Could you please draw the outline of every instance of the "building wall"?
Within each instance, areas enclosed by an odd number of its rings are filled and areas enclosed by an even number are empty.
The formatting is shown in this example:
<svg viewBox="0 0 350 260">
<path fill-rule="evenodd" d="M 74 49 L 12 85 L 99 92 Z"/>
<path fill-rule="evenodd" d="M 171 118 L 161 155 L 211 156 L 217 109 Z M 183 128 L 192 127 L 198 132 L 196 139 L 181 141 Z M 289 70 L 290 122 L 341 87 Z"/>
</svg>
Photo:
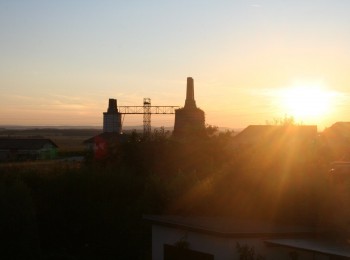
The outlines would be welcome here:
<svg viewBox="0 0 350 260">
<path fill-rule="evenodd" d="M 176 110 L 175 113 L 174 136 L 177 137 L 182 138 L 198 136 L 203 136 L 205 133 L 205 115 L 203 110 L 197 108 L 196 103 L 194 96 L 194 82 L 193 78 L 189 77 L 187 79 L 187 85 L 185 105 L 184 107 Z"/>
<path fill-rule="evenodd" d="M 254 247 L 256 255 L 259 254 L 269 260 L 291 259 L 288 252 L 297 251 L 298 255 L 298 260 L 325 260 L 330 258 L 321 254 L 314 255 L 313 253 L 304 251 L 299 251 L 282 247 L 269 247 L 265 245 L 264 240 L 267 239 L 262 237 L 250 238 L 236 238 L 222 237 L 179 229 L 157 225 L 152 225 L 152 260 L 163 260 L 163 254 L 164 256 L 163 248 L 164 244 L 174 245 L 176 242 L 184 240 L 188 242 L 189 249 L 213 255 L 215 260 L 229 260 L 240 259 L 236 248 L 237 242 L 241 245 L 247 245 L 251 247 Z"/>
<path fill-rule="evenodd" d="M 103 132 L 121 133 L 121 114 L 119 113 L 104 113 L 103 120 Z"/>
<path fill-rule="evenodd" d="M 205 116 L 204 112 L 200 109 L 196 108 L 189 109 L 183 108 L 175 110 L 174 136 L 181 137 L 192 134 L 196 135 L 200 134 L 201 135 L 205 133 Z"/>
<path fill-rule="evenodd" d="M 1 150 L 0 153 L 0 161 L 16 161 L 37 160 L 49 160 L 57 158 L 57 150 L 56 148 L 53 148 L 49 149 L 29 150 L 15 150 L 17 151 L 11 150 L 13 151 L 7 150 Z"/>
<path fill-rule="evenodd" d="M 43 148 L 38 151 L 40 159 L 53 159 L 57 158 L 57 148 L 55 147 L 51 144 L 46 144 Z"/>
<path fill-rule="evenodd" d="M 340 234 L 342 238 L 350 239 L 350 206 L 349 208 L 350 202 L 350 166 L 347 166 L 343 169 L 339 169 L 335 171 L 330 173 L 330 177 L 331 183 L 330 187 L 331 189 L 331 196 L 329 208 L 330 208 L 329 214 L 329 218 L 331 221 L 331 228 Z"/>
</svg>

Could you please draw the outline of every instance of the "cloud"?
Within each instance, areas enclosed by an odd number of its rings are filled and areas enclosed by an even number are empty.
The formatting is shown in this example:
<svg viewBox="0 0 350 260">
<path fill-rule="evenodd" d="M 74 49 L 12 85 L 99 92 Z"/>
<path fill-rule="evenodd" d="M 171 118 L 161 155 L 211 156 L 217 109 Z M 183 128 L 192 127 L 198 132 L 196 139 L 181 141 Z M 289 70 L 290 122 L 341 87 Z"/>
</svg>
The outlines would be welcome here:
<svg viewBox="0 0 350 260">
<path fill-rule="evenodd" d="M 250 4 L 251 7 L 255 8 L 259 8 L 262 6 L 260 4 L 254 3 L 255 4 Z"/>
</svg>

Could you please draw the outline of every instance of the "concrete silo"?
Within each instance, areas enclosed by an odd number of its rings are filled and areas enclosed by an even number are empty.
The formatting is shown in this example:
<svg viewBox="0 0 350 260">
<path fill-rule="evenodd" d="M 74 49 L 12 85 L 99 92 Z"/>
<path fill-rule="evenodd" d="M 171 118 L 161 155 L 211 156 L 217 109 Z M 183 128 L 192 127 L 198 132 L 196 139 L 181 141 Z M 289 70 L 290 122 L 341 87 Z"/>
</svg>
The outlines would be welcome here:
<svg viewBox="0 0 350 260">
<path fill-rule="evenodd" d="M 106 113 L 105 111 L 103 114 L 103 132 L 108 133 L 114 133 L 121 134 L 122 129 L 121 118 L 121 113 L 118 112 L 117 105 L 117 100 L 115 99 L 109 99 L 109 106 Z"/>
</svg>

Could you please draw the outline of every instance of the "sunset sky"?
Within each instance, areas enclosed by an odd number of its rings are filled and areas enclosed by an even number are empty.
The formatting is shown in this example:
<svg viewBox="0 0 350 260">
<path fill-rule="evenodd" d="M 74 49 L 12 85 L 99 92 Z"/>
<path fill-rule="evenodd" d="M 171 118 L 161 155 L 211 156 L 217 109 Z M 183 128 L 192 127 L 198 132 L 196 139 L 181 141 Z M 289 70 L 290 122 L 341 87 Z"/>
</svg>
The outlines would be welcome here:
<svg viewBox="0 0 350 260">
<path fill-rule="evenodd" d="M 350 0 L 281 0 L 171 1 L 64 0 L 55 1 L 35 0 L 0 0 L 0 125 L 35 125 L 102 126 L 102 113 L 106 111 L 109 98 L 116 98 L 119 105 L 141 105 L 144 97 L 150 97 L 153 105 L 184 105 L 185 97 L 186 79 L 189 75 L 194 78 L 196 103 L 206 114 L 206 123 L 223 127 L 242 128 L 252 124 L 262 124 L 286 116 L 294 116 L 296 122 L 307 124 L 317 124 L 320 131 L 338 121 L 350 121 Z M 173 126 L 174 115 L 154 115 L 151 120 L 153 126 Z M 142 119 L 134 116 L 126 116 L 124 124 L 129 125 L 142 125 Z"/>
</svg>

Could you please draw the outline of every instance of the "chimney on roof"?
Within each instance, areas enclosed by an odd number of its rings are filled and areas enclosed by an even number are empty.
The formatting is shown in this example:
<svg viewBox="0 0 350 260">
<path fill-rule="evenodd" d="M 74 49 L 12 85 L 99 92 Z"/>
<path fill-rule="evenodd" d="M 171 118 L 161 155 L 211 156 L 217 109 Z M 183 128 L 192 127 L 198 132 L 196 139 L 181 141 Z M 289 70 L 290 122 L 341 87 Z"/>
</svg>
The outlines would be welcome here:
<svg viewBox="0 0 350 260">
<path fill-rule="evenodd" d="M 114 113 L 118 112 L 117 105 L 117 100 L 115 99 L 109 99 L 109 106 L 107 112 L 110 113 Z"/>
<path fill-rule="evenodd" d="M 185 108 L 196 108 L 196 103 L 194 97 L 194 82 L 192 77 L 187 77 L 187 88 L 185 104 Z"/>
</svg>

